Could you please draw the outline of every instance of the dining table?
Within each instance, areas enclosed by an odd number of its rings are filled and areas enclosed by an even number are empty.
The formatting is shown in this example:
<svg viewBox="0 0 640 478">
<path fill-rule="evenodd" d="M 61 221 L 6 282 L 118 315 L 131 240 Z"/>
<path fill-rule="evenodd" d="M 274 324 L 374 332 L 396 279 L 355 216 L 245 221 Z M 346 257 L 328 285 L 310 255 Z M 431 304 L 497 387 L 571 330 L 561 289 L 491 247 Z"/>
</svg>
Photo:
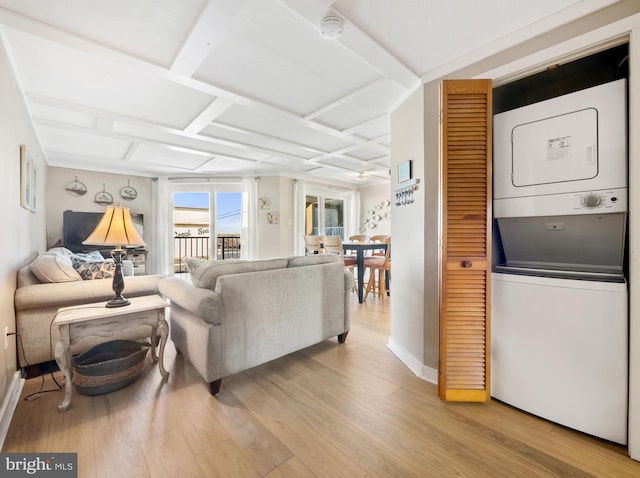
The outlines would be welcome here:
<svg viewBox="0 0 640 478">
<path fill-rule="evenodd" d="M 379 250 L 386 251 L 386 243 L 373 243 L 351 242 L 343 242 L 343 250 L 346 254 L 349 251 L 356 251 L 357 271 L 357 281 L 358 297 L 359 303 L 363 303 L 364 289 L 364 262 L 365 252 L 371 250 Z"/>
</svg>

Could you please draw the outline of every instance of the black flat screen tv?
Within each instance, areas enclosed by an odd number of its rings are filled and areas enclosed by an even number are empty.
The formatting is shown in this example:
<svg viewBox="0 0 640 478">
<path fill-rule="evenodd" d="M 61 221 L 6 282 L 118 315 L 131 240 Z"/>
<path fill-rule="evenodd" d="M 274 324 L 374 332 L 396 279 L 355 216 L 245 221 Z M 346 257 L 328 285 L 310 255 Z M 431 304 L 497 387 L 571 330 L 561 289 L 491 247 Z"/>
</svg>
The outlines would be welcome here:
<svg viewBox="0 0 640 478">
<path fill-rule="evenodd" d="M 97 212 L 80 212 L 68 210 L 63 212 L 63 246 L 73 252 L 89 252 L 97 250 L 104 251 L 109 251 L 113 249 L 108 246 L 98 246 L 84 245 L 82 243 L 93 231 L 103 216 L 103 213 Z M 135 213 L 131 213 L 133 223 L 141 237 L 143 237 L 143 214 Z"/>
</svg>

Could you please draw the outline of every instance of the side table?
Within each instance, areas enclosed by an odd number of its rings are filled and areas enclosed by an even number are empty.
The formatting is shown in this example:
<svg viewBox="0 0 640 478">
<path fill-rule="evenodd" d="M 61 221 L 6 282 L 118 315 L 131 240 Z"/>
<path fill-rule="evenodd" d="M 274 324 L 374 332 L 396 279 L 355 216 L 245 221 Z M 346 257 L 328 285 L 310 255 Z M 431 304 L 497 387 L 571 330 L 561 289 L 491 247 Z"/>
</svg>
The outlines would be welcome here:
<svg viewBox="0 0 640 478">
<path fill-rule="evenodd" d="M 73 369 L 72 364 L 72 347 L 85 337 L 95 337 L 104 342 L 112 339 L 124 329 L 150 326 L 151 349 L 153 361 L 158 363 L 161 375 L 165 380 L 169 374 L 164 368 L 163 357 L 168 334 L 168 325 L 165 319 L 165 310 L 168 304 L 159 294 L 139 297 L 130 298 L 130 305 L 114 308 L 105 308 L 105 301 L 96 303 L 60 308 L 52 324 L 58 327 L 60 337 L 55 347 L 55 359 L 64 376 L 65 390 L 64 401 L 57 407 L 61 411 L 66 411 L 71 403 Z M 156 354 L 156 340 L 158 332 L 160 333 L 159 354 Z"/>
</svg>

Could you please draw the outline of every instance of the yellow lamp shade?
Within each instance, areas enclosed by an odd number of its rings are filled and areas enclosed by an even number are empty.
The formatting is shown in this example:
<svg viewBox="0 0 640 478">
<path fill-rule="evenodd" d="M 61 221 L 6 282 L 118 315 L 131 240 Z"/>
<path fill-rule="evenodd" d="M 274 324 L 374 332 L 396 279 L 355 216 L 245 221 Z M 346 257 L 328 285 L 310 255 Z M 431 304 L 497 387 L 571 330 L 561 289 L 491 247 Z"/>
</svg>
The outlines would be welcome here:
<svg viewBox="0 0 640 478">
<path fill-rule="evenodd" d="M 145 246 L 145 243 L 138 233 L 133 224 L 129 208 L 121 207 L 119 204 L 115 206 L 109 206 L 95 229 L 87 239 L 82 243 L 88 245 L 108 245 L 120 247 L 121 246 Z"/>
</svg>

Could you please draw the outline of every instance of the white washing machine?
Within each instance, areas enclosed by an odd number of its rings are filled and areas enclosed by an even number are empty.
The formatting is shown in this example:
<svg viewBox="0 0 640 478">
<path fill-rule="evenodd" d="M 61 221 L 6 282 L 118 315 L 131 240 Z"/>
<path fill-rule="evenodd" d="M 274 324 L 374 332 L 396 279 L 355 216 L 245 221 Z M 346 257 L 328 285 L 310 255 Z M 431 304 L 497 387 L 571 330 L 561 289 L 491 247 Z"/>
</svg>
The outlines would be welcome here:
<svg viewBox="0 0 640 478">
<path fill-rule="evenodd" d="M 494 212 L 501 249 L 495 256 L 505 259 L 494 265 L 492 281 L 491 350 L 491 378 L 492 396 L 523 410 L 587 433 L 622 444 L 627 442 L 628 357 L 628 300 L 624 269 L 627 213 L 626 80 L 619 80 L 494 116 Z"/>
<path fill-rule="evenodd" d="M 627 444 L 628 358 L 627 290 L 626 283 L 602 282 L 492 273 L 491 364 L 491 392 L 493 397 L 533 414 L 586 433 L 622 444 Z"/>
</svg>

